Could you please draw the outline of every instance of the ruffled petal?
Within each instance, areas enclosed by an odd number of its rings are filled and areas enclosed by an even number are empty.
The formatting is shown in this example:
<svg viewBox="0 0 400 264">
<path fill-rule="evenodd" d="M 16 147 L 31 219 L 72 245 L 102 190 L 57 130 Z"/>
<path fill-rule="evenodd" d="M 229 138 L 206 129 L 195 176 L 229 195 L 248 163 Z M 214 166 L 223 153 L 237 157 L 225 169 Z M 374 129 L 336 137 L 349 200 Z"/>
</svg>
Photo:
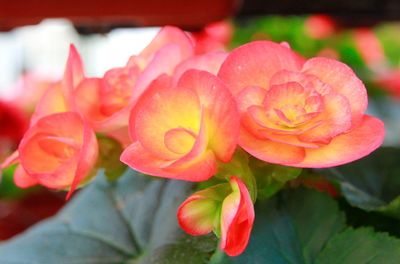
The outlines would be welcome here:
<svg viewBox="0 0 400 264">
<path fill-rule="evenodd" d="M 357 127 L 359 122 L 363 119 L 363 115 L 366 110 L 368 102 L 367 93 L 364 85 L 360 79 L 355 74 L 351 68 L 344 64 L 338 61 L 322 57 L 320 58 L 314 58 L 307 61 L 304 65 L 302 71 L 307 74 L 315 75 L 317 77 L 324 83 L 330 85 L 335 92 L 346 97 L 350 104 L 352 115 L 352 125 Z"/>
<path fill-rule="evenodd" d="M 358 127 L 354 128 L 347 133 L 337 136 L 326 146 L 322 146 L 318 149 L 306 149 L 305 159 L 301 162 L 292 166 L 301 167 L 320 168 L 336 166 L 351 162 L 366 156 L 379 147 L 383 141 L 385 132 L 384 129 L 384 125 L 382 121 L 373 117 L 365 115 Z"/>
<path fill-rule="evenodd" d="M 242 89 L 248 86 L 256 86 L 268 89 L 271 77 L 277 72 L 284 69 L 293 71 L 297 71 L 301 69 L 304 60 L 287 47 L 270 41 L 255 41 L 241 46 L 233 50 L 222 65 L 218 75 L 227 85 L 234 95 L 238 94 Z"/>
</svg>

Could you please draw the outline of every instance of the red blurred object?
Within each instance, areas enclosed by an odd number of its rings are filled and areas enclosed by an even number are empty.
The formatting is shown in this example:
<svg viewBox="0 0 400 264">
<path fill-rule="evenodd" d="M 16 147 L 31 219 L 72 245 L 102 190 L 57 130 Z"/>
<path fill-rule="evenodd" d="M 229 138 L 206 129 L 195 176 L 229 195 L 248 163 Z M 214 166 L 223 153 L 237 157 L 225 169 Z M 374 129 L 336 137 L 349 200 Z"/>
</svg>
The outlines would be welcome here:
<svg viewBox="0 0 400 264">
<path fill-rule="evenodd" d="M 0 101 L 0 160 L 5 156 L 2 155 L 7 155 L 14 150 L 17 145 L 28 127 L 28 120 L 24 113 L 20 109 L 15 107 L 9 103 L 4 101 Z"/>
<path fill-rule="evenodd" d="M 230 22 L 224 21 L 212 23 L 206 26 L 202 31 L 193 33 L 193 37 L 195 41 L 195 54 L 201 54 L 209 52 L 218 51 L 225 51 L 228 45 L 232 39 L 234 30 L 233 26 Z"/>
<path fill-rule="evenodd" d="M 375 82 L 380 86 L 385 89 L 388 93 L 398 99 L 400 99 L 400 69 L 395 69 L 393 70 L 389 70 L 389 71 L 382 74 L 380 74 L 375 78 Z"/>
<path fill-rule="evenodd" d="M 302 184 L 308 187 L 313 188 L 321 192 L 324 192 L 335 198 L 339 196 L 339 192 L 332 183 L 325 179 L 320 177 L 316 178 L 310 178 L 304 179 L 302 180 Z"/>
<path fill-rule="evenodd" d="M 368 28 L 360 28 L 354 31 L 354 39 L 356 47 L 366 64 L 371 68 L 379 66 L 384 64 L 386 60 L 383 48 L 379 40 L 374 31 Z"/>
<path fill-rule="evenodd" d="M 40 220 L 54 215 L 62 206 L 65 202 L 63 195 L 59 195 L 43 189 L 42 191 L 29 194 L 17 201 L 4 201 L 0 200 L 0 240 L 5 240 L 23 231 Z"/>
<path fill-rule="evenodd" d="M 333 19 L 330 17 L 326 15 L 313 15 L 308 18 L 305 23 L 305 29 L 307 33 L 311 38 L 318 39 L 324 39 L 330 37 L 335 32 L 336 28 L 336 26 Z"/>
<path fill-rule="evenodd" d="M 46 18 L 66 18 L 71 20 L 74 24 L 79 25 L 99 26 L 108 24 L 123 25 L 155 26 L 166 25 L 166 24 L 179 26 L 185 28 L 200 28 L 209 23 L 221 20 L 232 15 L 239 8 L 240 0 L 205 0 L 199 1 L 173 0 L 169 1 L 159 0 L 149 0 L 145 1 L 139 0 L 87 0 L 83 1 L 77 0 L 42 0 L 38 1 L 34 0 L 0 0 L 0 29 L 10 29 L 14 27 L 30 24 L 35 24 Z"/>
</svg>

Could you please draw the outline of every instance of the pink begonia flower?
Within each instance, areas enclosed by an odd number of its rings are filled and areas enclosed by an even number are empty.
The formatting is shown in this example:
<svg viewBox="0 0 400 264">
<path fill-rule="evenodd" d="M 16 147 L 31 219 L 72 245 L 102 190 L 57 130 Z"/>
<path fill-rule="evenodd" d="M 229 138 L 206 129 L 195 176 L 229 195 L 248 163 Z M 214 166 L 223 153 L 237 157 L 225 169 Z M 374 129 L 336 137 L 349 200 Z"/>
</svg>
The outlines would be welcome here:
<svg viewBox="0 0 400 264">
<path fill-rule="evenodd" d="M 58 189 L 63 189 L 70 188 L 69 196 L 76 188 L 88 175 L 97 160 L 98 152 L 98 147 L 96 137 L 93 130 L 89 126 L 76 112 L 64 112 L 48 115 L 38 120 L 27 132 L 21 142 L 18 149 L 20 163 L 24 171 L 32 178 L 37 180 L 37 182 L 49 188 Z"/>
<path fill-rule="evenodd" d="M 192 235 L 203 235 L 214 231 L 221 234 L 220 248 L 230 256 L 236 256 L 242 253 L 247 246 L 254 221 L 255 216 L 253 204 L 248 191 L 244 183 L 233 175 L 230 180 L 230 186 L 227 184 L 222 184 L 197 192 L 184 201 L 178 209 L 177 216 L 179 224 L 184 231 Z"/>
<path fill-rule="evenodd" d="M 267 162 L 299 167 L 312 167 L 319 168 L 339 165 L 353 161 L 367 155 L 381 145 L 384 137 L 384 123 L 378 119 L 364 114 L 367 107 L 367 93 L 363 84 L 349 67 L 342 63 L 331 59 L 323 58 L 315 58 L 305 61 L 286 46 L 267 41 L 257 41 L 242 46 L 232 51 L 221 67 L 219 76 L 225 83 L 236 97 L 241 117 L 241 130 L 239 140 L 239 145 L 252 155 Z"/>
<path fill-rule="evenodd" d="M 187 34 L 179 29 L 171 26 L 167 26 L 162 29 L 152 41 L 139 55 L 131 57 L 125 67 L 117 68 L 112 69 L 106 72 L 103 78 L 86 78 L 77 88 L 74 94 L 78 110 L 89 120 L 96 131 L 105 132 L 113 131 L 127 126 L 130 112 L 133 105 L 150 83 L 160 75 L 165 74 L 172 75 L 176 67 L 179 63 L 193 55 L 193 45 L 191 40 Z"/>
<path fill-rule="evenodd" d="M 69 189 L 68 199 L 77 186 L 90 177 L 90 172 L 97 160 L 98 152 L 98 146 L 95 133 L 88 123 L 78 113 L 74 111 L 75 107 L 73 96 L 73 90 L 83 77 L 83 70 L 80 58 L 75 48 L 71 46 L 63 79 L 49 88 L 42 96 L 32 117 L 30 127 L 22 139 L 16 152 L 3 162 L 2 169 L 14 163 L 20 163 L 14 174 L 14 180 L 17 186 L 24 188 L 36 184 L 40 184 L 53 189 Z"/>
<path fill-rule="evenodd" d="M 217 77 L 205 71 L 189 70 L 184 73 L 175 86 L 171 77 L 163 75 L 154 81 L 140 98 L 132 110 L 129 123 L 130 134 L 133 142 L 121 155 L 121 161 L 125 163 L 134 169 L 144 173 L 156 176 L 192 181 L 203 181 L 215 174 L 217 161 L 229 162 L 236 147 L 239 130 L 239 117 L 236 104 L 230 92 Z"/>
</svg>

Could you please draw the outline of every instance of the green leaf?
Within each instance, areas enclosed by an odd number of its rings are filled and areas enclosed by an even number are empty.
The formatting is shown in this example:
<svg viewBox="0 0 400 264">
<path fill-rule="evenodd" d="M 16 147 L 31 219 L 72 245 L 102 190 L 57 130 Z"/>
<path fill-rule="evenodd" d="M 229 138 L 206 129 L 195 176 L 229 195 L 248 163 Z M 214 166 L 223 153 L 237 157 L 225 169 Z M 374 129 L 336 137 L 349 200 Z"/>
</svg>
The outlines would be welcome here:
<svg viewBox="0 0 400 264">
<path fill-rule="evenodd" d="M 267 163 L 254 158 L 249 158 L 249 165 L 256 179 L 257 185 L 257 191 L 259 199 L 265 199 L 271 197 L 284 187 L 287 182 L 291 180 L 296 179 L 301 173 L 303 169 L 291 167 L 272 164 Z"/>
<path fill-rule="evenodd" d="M 368 211 L 377 211 L 396 218 L 400 220 L 400 148 L 385 147 L 378 150 L 367 157 L 355 162 L 342 166 L 318 171 L 330 178 L 339 182 L 343 195 L 351 205 L 355 206 Z"/>
<path fill-rule="evenodd" d="M 111 183 L 107 181 L 104 175 L 98 175 L 95 181 L 82 191 L 56 216 L 32 228 L 23 234 L 5 243 L 0 243 L 0 263 L 4 264 L 13 263 L 38 263 L 43 264 L 58 263 L 123 263 L 129 260 L 135 260 L 166 244 L 174 243 L 183 234 L 178 226 L 176 218 L 176 210 L 180 203 L 185 199 L 192 187 L 191 184 L 178 181 L 155 180 L 128 170 L 123 176 L 116 181 Z"/>
<path fill-rule="evenodd" d="M 217 244 L 217 240 L 215 235 L 211 234 L 206 236 L 198 236 L 194 237 L 186 235 L 175 243 L 162 246 L 152 252 L 139 262 L 142 264 L 188 264 L 186 263 L 195 264 L 207 264 L 209 261 L 211 255 L 215 249 Z"/>
<path fill-rule="evenodd" d="M 400 260 L 400 240 L 391 237 L 385 233 L 375 233 L 372 229 L 366 228 L 355 229 L 349 228 L 343 232 L 333 237 L 327 244 L 327 245 L 318 257 L 315 263 L 318 264 L 353 264 L 357 263 L 380 264 L 398 264 Z"/>
<path fill-rule="evenodd" d="M 328 240 L 335 234 L 345 227 L 345 219 L 344 214 L 340 212 L 335 201 L 327 195 L 316 191 L 303 189 L 286 191 L 280 196 L 266 202 L 258 204 L 256 208 L 256 218 L 249 245 L 245 252 L 240 256 L 230 259 L 230 263 L 268 263 L 281 264 L 313 263 L 316 257 Z"/>
<path fill-rule="evenodd" d="M 101 135 L 98 135 L 99 153 L 98 161 L 97 162 L 95 172 L 98 169 L 104 169 L 107 179 L 111 180 L 115 180 L 119 178 L 123 173 L 126 169 L 126 165 L 120 162 L 120 155 L 123 149 L 121 144 L 119 142 L 112 138 Z"/>
</svg>

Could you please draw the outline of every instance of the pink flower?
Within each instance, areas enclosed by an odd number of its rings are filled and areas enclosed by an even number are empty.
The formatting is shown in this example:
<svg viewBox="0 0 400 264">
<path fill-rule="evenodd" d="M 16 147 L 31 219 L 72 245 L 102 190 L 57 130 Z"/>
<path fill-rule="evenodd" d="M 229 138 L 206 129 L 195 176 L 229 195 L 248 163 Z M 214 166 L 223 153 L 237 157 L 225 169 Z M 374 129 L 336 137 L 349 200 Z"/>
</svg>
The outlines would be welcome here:
<svg viewBox="0 0 400 264">
<path fill-rule="evenodd" d="M 112 69 L 106 72 L 103 78 L 86 78 L 79 85 L 74 93 L 77 108 L 90 122 L 96 131 L 107 132 L 116 130 L 127 125 L 130 111 L 134 104 L 150 83 L 160 75 L 165 74 L 172 75 L 177 65 L 184 60 L 190 57 L 193 53 L 193 45 L 188 35 L 176 27 L 165 26 L 157 35 L 153 40 L 139 55 L 131 57 L 126 66 Z"/>
<path fill-rule="evenodd" d="M 232 51 L 221 67 L 219 76 L 227 85 L 235 96 L 238 104 L 241 117 L 241 130 L 239 140 L 239 145 L 252 155 L 267 162 L 299 167 L 328 167 L 347 163 L 365 156 L 381 145 L 384 137 L 384 126 L 381 120 L 364 114 L 367 107 L 367 93 L 363 84 L 349 67 L 342 63 L 331 59 L 323 58 L 315 58 L 305 61 L 286 46 L 267 41 L 257 41 L 242 46 Z"/>
<path fill-rule="evenodd" d="M 75 190 L 75 188 L 91 175 L 89 173 L 94 166 L 98 155 L 98 147 L 96 137 L 93 131 L 85 121 L 75 112 L 65 112 L 48 115 L 38 120 L 26 133 L 19 146 L 18 151 L 19 160 L 21 166 L 16 173 L 16 183 L 22 187 L 29 186 L 29 182 L 36 182 L 49 188 L 58 189 L 63 189 L 70 188 L 69 196 Z"/>
<path fill-rule="evenodd" d="M 11 164 L 20 162 L 14 174 L 14 180 L 17 186 L 24 188 L 36 184 L 40 184 L 53 189 L 69 189 L 68 198 L 79 185 L 90 178 L 90 173 L 97 160 L 98 152 L 98 146 L 95 134 L 90 126 L 78 113 L 73 111 L 75 107 L 73 95 L 74 89 L 83 77 L 82 63 L 78 54 L 72 45 L 63 79 L 46 90 L 39 102 L 32 117 L 30 127 L 24 135 L 16 152 L 4 161 L 0 168 L 6 167 Z"/>
<path fill-rule="evenodd" d="M 226 184 L 221 184 L 195 193 L 182 203 L 178 210 L 177 216 L 178 222 L 183 230 L 192 235 L 203 235 L 209 233 L 214 230 L 221 237 L 220 248 L 230 256 L 236 256 L 242 253 L 247 246 L 255 217 L 253 204 L 248 191 L 244 183 L 233 175 L 230 180 L 230 185 Z"/>
<path fill-rule="evenodd" d="M 130 134 L 133 142 L 121 155 L 121 161 L 138 171 L 156 176 L 193 181 L 200 181 L 208 179 L 215 174 L 217 161 L 229 162 L 236 147 L 239 128 L 239 119 L 235 102 L 229 91 L 217 77 L 205 71 L 190 70 L 185 72 L 175 85 L 170 77 L 164 75 L 155 80 L 139 99 L 137 103 L 132 110 L 129 123 Z"/>
</svg>

